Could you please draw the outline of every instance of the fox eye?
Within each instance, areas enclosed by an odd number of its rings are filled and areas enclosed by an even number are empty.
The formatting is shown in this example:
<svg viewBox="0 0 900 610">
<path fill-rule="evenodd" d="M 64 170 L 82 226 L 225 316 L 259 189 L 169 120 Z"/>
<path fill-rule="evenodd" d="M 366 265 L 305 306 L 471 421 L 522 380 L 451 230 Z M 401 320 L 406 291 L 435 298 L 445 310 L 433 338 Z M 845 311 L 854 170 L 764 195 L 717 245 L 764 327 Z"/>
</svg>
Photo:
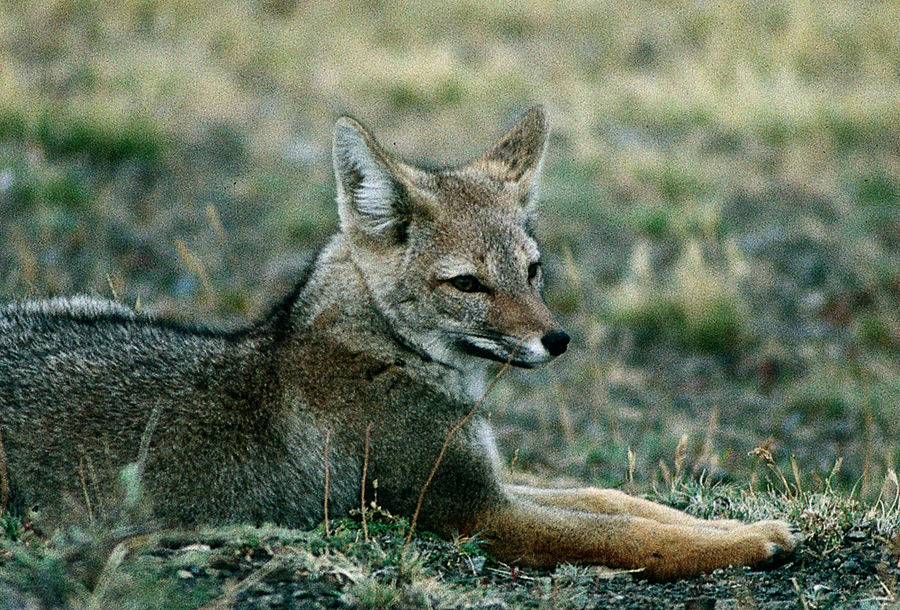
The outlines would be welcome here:
<svg viewBox="0 0 900 610">
<path fill-rule="evenodd" d="M 461 275 L 449 279 L 450 284 L 456 289 L 462 292 L 486 292 L 487 289 L 478 279 L 471 275 Z"/>
<path fill-rule="evenodd" d="M 534 262 L 529 265 L 528 270 L 528 280 L 531 281 L 535 279 L 541 266 L 541 262 Z"/>
</svg>

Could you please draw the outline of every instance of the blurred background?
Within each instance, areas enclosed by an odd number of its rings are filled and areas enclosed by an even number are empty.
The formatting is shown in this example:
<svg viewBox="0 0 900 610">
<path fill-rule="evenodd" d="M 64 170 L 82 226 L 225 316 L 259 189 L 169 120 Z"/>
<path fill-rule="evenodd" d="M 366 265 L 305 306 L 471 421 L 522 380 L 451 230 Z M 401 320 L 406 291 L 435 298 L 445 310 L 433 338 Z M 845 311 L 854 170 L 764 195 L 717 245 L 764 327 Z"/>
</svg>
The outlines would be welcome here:
<svg viewBox="0 0 900 610">
<path fill-rule="evenodd" d="M 535 102 L 547 106 L 554 126 L 544 173 L 541 232 L 549 276 L 547 298 L 574 340 L 567 354 L 545 369 L 508 375 L 488 402 L 504 456 L 515 471 L 549 480 L 569 478 L 641 491 L 683 475 L 766 484 L 768 467 L 753 448 L 763 446 L 797 486 L 832 485 L 872 499 L 900 456 L 900 40 L 897 2 L 777 0 L 766 1 L 570 2 L 456 1 L 363 2 L 160 0 L 8 0 L 0 4 L 0 300 L 85 292 L 196 323 L 232 326 L 259 314 L 288 289 L 313 251 L 337 228 L 329 147 L 333 120 L 347 111 L 369 125 L 384 144 L 412 161 L 463 162 L 490 145 L 521 111 Z"/>
</svg>

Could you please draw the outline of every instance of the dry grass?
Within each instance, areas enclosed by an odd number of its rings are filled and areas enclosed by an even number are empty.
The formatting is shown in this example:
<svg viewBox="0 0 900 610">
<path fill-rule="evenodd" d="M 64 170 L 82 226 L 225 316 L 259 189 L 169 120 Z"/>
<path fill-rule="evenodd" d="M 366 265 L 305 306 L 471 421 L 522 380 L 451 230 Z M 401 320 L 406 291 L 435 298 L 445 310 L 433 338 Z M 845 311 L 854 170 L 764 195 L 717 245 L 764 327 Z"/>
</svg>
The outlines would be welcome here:
<svg viewBox="0 0 900 610">
<path fill-rule="evenodd" d="M 498 381 L 509 368 L 518 351 L 520 344 L 516 344 L 512 349 L 509 357 L 489 383 L 480 397 L 469 411 L 449 431 L 430 471 L 419 493 L 414 511 L 411 518 L 409 531 L 407 535 L 405 545 L 409 545 L 412 539 L 426 492 L 445 455 L 447 449 L 455 436 L 476 413 Z"/>
</svg>

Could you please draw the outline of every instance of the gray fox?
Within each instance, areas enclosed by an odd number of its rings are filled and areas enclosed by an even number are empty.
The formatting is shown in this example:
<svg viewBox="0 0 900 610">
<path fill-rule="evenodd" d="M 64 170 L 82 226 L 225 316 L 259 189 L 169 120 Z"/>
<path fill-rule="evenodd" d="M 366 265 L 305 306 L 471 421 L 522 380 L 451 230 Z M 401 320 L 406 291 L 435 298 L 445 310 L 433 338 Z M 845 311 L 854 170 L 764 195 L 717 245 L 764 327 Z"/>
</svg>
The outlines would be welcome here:
<svg viewBox="0 0 900 610">
<path fill-rule="evenodd" d="M 614 490 L 533 488 L 504 484 L 489 423 L 477 414 L 451 435 L 480 398 L 490 361 L 528 368 L 547 362 L 565 352 L 569 339 L 543 303 L 541 259 L 533 228 L 537 182 L 548 134 L 547 114 L 539 106 L 526 112 L 493 147 L 473 162 L 447 169 L 422 169 L 389 154 L 355 119 L 339 118 L 332 138 L 339 228 L 291 294 L 258 321 L 234 332 L 196 328 L 156 318 L 112 302 L 82 297 L 0 306 L 0 431 L 5 452 L 10 508 L 56 523 L 78 506 L 102 515 L 121 502 L 120 471 L 139 462 L 145 494 L 155 518 L 166 524 L 274 523 L 306 529 L 322 521 L 327 436 L 330 515 L 347 515 L 378 480 L 378 502 L 394 514 L 410 517 L 445 441 L 451 439 L 421 503 L 420 525 L 443 535 L 481 533 L 491 553 L 501 560 L 532 566 L 584 561 L 620 568 L 642 568 L 648 577 L 664 579 L 698 574 L 732 564 L 759 565 L 794 548 L 795 539 L 785 522 L 706 521 Z M 366 480 L 362 482 L 364 443 L 371 438 Z"/>
</svg>

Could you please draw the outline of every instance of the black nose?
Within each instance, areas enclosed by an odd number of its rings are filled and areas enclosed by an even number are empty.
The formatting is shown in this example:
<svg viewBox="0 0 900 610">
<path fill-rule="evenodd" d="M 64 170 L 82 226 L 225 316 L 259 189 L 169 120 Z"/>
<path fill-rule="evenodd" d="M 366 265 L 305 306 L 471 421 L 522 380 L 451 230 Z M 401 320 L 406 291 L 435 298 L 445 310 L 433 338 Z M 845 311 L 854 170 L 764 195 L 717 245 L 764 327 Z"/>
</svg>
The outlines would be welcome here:
<svg viewBox="0 0 900 610">
<path fill-rule="evenodd" d="M 558 356 L 566 351 L 570 338 L 568 334 L 562 331 L 553 331 L 548 333 L 541 338 L 541 342 L 550 354 L 550 355 L 554 357 Z"/>
</svg>

